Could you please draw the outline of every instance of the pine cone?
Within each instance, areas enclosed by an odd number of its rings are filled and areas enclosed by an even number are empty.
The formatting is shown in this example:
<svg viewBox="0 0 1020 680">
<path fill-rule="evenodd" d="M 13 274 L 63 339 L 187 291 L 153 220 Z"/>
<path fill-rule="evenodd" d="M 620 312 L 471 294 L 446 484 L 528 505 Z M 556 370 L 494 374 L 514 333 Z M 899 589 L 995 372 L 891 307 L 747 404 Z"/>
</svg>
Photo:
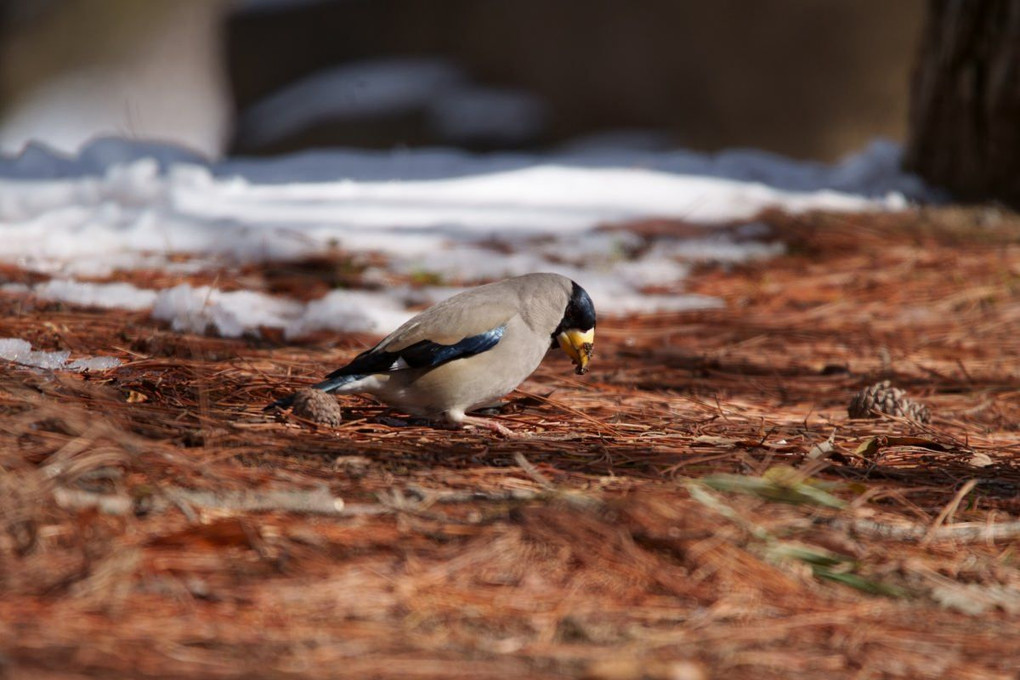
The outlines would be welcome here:
<svg viewBox="0 0 1020 680">
<path fill-rule="evenodd" d="M 330 426 L 338 426 L 342 421 L 342 414 L 339 404 L 333 396 L 317 389 L 299 389 L 294 393 L 293 414 L 320 424 Z"/>
<path fill-rule="evenodd" d="M 892 387 L 889 379 L 867 387 L 855 395 L 848 406 L 848 415 L 852 418 L 876 418 L 872 410 L 894 416 L 905 417 L 921 423 L 926 423 L 930 421 L 930 410 L 924 405 L 913 401 L 908 398 L 903 390 Z"/>
</svg>

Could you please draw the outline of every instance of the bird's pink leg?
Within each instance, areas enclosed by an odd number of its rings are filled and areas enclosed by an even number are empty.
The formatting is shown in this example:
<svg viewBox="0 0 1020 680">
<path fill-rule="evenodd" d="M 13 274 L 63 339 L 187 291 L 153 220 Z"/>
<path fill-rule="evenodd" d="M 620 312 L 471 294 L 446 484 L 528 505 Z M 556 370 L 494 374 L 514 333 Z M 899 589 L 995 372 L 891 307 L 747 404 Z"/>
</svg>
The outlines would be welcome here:
<svg viewBox="0 0 1020 680">
<path fill-rule="evenodd" d="M 514 432 L 497 421 L 489 418 L 471 416 L 461 413 L 454 413 L 448 412 L 445 417 L 450 423 L 458 427 L 463 427 L 468 426 L 487 429 L 500 435 L 507 438 L 521 438 L 522 435 Z"/>
</svg>

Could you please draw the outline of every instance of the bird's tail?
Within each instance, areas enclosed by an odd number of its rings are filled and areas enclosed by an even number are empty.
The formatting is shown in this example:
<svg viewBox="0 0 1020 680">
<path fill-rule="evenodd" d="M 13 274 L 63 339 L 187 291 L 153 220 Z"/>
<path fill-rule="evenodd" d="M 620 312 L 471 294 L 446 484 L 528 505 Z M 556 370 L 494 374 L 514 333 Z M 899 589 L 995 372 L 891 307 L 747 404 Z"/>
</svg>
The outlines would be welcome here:
<svg viewBox="0 0 1020 680">
<path fill-rule="evenodd" d="M 364 375 L 355 374 L 353 375 L 341 375 L 329 378 L 321 382 L 311 386 L 311 389 L 317 389 L 329 393 L 334 391 L 348 384 L 364 378 Z M 282 409 L 290 408 L 295 400 L 296 393 L 291 393 L 290 395 L 276 400 L 264 407 L 263 411 L 269 411 L 275 408 Z"/>
</svg>

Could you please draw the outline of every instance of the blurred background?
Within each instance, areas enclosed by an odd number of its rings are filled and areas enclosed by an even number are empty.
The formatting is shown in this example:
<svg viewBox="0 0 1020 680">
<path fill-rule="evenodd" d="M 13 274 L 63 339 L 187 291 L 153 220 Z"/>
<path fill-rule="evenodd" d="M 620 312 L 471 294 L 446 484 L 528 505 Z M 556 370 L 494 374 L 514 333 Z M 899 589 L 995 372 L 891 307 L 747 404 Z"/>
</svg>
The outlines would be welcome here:
<svg viewBox="0 0 1020 680">
<path fill-rule="evenodd" d="M 443 145 L 483 151 L 612 146 L 706 150 L 748 146 L 803 159 L 832 160 L 861 149 L 874 137 L 906 140 L 910 78 L 924 23 L 924 0 L 776 0 L 699 2 L 679 0 L 443 0 L 144 0 L 0 0 L 0 150 L 15 155 L 33 140 L 71 154 L 93 137 L 111 135 L 178 143 L 213 159 L 229 154 L 262 155 L 333 146 L 383 148 Z"/>
</svg>

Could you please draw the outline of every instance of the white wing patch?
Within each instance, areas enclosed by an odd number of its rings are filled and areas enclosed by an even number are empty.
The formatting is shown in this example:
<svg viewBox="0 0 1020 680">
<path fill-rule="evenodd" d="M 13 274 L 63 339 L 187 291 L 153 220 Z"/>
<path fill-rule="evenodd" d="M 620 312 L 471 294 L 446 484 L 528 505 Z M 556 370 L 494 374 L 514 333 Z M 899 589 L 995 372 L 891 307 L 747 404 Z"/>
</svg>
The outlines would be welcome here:
<svg viewBox="0 0 1020 680">
<path fill-rule="evenodd" d="M 351 394 L 363 392 L 373 393 L 381 389 L 388 383 L 390 376 L 385 374 L 375 374 L 349 382 L 333 390 L 333 394 Z"/>
</svg>

